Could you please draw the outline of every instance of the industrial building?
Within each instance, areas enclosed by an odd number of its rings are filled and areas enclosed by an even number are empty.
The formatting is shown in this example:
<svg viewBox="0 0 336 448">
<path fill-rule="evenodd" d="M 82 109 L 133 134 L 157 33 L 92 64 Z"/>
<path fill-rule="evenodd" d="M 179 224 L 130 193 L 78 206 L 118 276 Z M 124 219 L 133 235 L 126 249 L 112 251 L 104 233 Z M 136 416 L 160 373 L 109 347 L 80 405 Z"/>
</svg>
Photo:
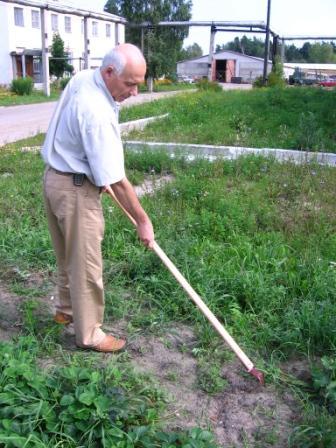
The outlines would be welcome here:
<svg viewBox="0 0 336 448">
<path fill-rule="evenodd" d="M 262 58 L 254 57 L 231 51 L 224 50 L 213 54 L 213 57 L 211 65 L 212 80 L 215 81 L 228 83 L 233 82 L 238 82 L 251 83 L 258 77 L 263 75 L 263 66 L 264 62 Z M 194 79 L 207 78 L 209 69 L 209 56 L 207 55 L 201 57 L 189 60 L 181 61 L 177 63 L 177 75 L 180 80 L 187 76 Z M 270 71 L 272 67 L 271 60 L 268 65 L 268 71 Z"/>
<path fill-rule="evenodd" d="M 263 75 L 263 71 L 264 59 L 250 56 L 236 52 L 224 50 L 213 54 L 211 65 L 211 73 L 213 81 L 228 83 L 234 82 L 251 83 L 258 77 Z M 209 55 L 193 59 L 181 61 L 177 63 L 177 73 L 178 79 L 182 80 L 186 78 L 195 80 L 208 77 L 209 69 Z M 315 64 L 293 63 L 284 63 L 283 67 L 284 71 L 284 75 L 286 79 L 293 74 L 296 67 L 299 68 L 309 76 L 319 75 L 322 79 L 326 77 L 336 75 L 336 64 Z M 272 70 L 272 62 L 269 60 L 267 73 Z"/>
</svg>

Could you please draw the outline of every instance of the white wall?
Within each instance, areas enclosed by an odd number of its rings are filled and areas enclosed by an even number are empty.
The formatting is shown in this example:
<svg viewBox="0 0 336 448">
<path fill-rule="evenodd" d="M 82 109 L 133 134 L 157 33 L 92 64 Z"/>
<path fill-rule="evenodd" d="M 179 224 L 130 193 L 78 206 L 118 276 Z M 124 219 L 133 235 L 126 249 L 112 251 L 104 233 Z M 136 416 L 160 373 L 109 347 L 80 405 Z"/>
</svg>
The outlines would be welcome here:
<svg viewBox="0 0 336 448">
<path fill-rule="evenodd" d="M 7 4 L 7 11 L 8 19 L 7 26 L 9 37 L 9 52 L 18 50 L 23 49 L 37 49 L 41 48 L 41 32 L 40 28 L 32 28 L 32 21 L 31 10 L 39 11 L 38 8 L 27 7 L 16 4 Z M 24 26 L 16 26 L 14 20 L 14 7 L 21 8 L 23 9 L 24 22 Z M 5 28 L 1 35 L 5 34 Z"/>
</svg>

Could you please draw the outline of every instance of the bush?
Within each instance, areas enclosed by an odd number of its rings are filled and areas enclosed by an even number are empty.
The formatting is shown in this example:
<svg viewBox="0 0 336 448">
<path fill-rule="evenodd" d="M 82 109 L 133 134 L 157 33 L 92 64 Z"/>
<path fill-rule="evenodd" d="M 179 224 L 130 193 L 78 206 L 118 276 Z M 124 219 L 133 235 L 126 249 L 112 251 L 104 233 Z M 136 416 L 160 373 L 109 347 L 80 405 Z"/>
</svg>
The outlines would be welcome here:
<svg viewBox="0 0 336 448">
<path fill-rule="evenodd" d="M 209 91 L 221 92 L 222 90 L 222 88 L 216 82 L 210 81 L 207 79 L 202 79 L 198 81 L 197 81 L 196 85 L 199 90 L 204 91 Z"/>
<path fill-rule="evenodd" d="M 69 77 L 65 77 L 67 78 L 62 78 L 60 81 L 59 85 L 60 85 L 61 90 L 64 90 L 71 78 Z"/>
<path fill-rule="evenodd" d="M 253 87 L 260 88 L 264 86 L 263 80 L 263 76 L 260 76 L 256 78 L 255 79 L 253 83 Z"/>
<path fill-rule="evenodd" d="M 11 91 L 21 96 L 25 95 L 29 95 L 32 93 L 33 87 L 33 79 L 30 77 L 25 77 L 21 78 L 18 78 L 13 80 L 11 84 Z"/>
<path fill-rule="evenodd" d="M 158 86 L 161 85 L 171 85 L 172 83 L 172 81 L 171 80 L 167 78 L 162 78 L 164 79 L 158 79 L 154 81 L 154 85 Z"/>
</svg>

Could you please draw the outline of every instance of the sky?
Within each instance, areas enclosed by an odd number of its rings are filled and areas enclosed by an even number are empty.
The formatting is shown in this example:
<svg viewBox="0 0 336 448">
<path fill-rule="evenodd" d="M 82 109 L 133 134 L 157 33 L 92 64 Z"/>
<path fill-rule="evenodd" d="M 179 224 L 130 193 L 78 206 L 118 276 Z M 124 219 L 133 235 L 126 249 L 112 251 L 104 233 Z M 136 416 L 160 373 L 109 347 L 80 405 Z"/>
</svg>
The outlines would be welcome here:
<svg viewBox="0 0 336 448">
<path fill-rule="evenodd" d="M 320 36 L 336 36 L 336 0 L 271 0 L 271 15 L 270 26 L 272 30 L 281 36 L 305 35 Z M 267 0 L 193 0 L 192 16 L 191 20 L 198 21 L 262 21 L 267 22 Z M 191 27 L 188 38 L 184 41 L 184 47 L 197 42 L 202 48 L 205 55 L 209 52 L 210 31 L 208 27 Z M 63 0 L 63 3 L 71 4 L 80 8 L 86 9 L 103 10 L 106 0 Z M 243 34 L 223 32 L 216 32 L 215 45 L 226 43 L 238 35 L 242 38 Z M 303 41 L 294 41 L 296 46 L 302 46 Z M 262 38 L 263 34 L 259 34 L 255 37 Z M 249 37 L 254 36 L 249 33 Z"/>
</svg>

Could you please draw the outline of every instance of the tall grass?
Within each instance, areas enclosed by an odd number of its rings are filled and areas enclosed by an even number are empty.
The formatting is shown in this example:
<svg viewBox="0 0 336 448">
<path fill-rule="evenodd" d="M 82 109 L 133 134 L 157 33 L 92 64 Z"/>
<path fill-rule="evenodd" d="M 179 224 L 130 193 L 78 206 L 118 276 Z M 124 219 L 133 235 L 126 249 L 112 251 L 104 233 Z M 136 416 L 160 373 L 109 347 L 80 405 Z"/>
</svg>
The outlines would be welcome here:
<svg viewBox="0 0 336 448">
<path fill-rule="evenodd" d="M 297 149 L 332 152 L 336 150 L 336 139 L 335 132 L 336 112 L 334 106 L 336 98 L 336 89 L 330 91 L 319 88 L 297 88 L 275 89 L 259 89 L 247 91 L 200 92 L 163 100 L 121 111 L 122 120 L 138 118 L 142 116 L 159 114 L 169 112 L 169 117 L 161 121 L 151 123 L 141 132 L 134 132 L 127 138 L 160 141 L 257 147 Z"/>
<path fill-rule="evenodd" d="M 202 160 L 187 164 L 184 159 L 172 161 L 166 154 L 144 154 L 126 156 L 130 176 L 140 171 L 149 173 L 172 172 L 176 180 L 150 197 L 144 198 L 143 203 L 153 220 L 158 241 L 219 318 L 224 321 L 244 343 L 263 351 L 265 357 L 275 350 L 285 353 L 314 353 L 333 352 L 336 342 L 333 317 L 336 311 L 336 280 L 335 255 L 336 251 L 334 194 L 335 188 L 335 172 L 334 168 L 280 164 L 273 160 L 256 157 L 243 158 L 236 161 L 219 161 L 212 163 Z M 154 255 L 139 244 L 131 225 L 106 197 L 104 201 L 106 216 L 106 231 L 103 249 L 105 260 L 108 314 L 117 317 L 126 316 L 136 326 L 151 326 L 155 323 L 175 320 L 204 321 Z M 54 270 L 54 258 L 45 221 L 41 193 L 42 163 L 38 154 L 1 153 L 0 172 L 1 212 L 0 251 L 2 264 L 18 266 L 22 271 L 32 269 L 45 271 Z M 132 300 L 120 300 L 121 291 L 131 291 Z"/>
<path fill-rule="evenodd" d="M 235 160 L 210 162 L 200 159 L 191 163 L 182 158 L 172 159 L 165 153 L 126 153 L 127 169 L 130 178 L 139 179 L 165 173 L 171 173 L 175 180 L 141 201 L 154 222 L 157 241 L 239 343 L 255 358 L 262 356 L 266 363 L 302 356 L 312 360 L 322 354 L 333 359 L 336 353 L 335 317 L 336 313 L 336 218 L 334 199 L 336 183 L 335 168 L 312 165 L 299 166 L 255 156 Z M 221 343 L 205 320 L 152 252 L 145 250 L 138 241 L 134 229 L 118 209 L 114 207 L 107 196 L 103 201 L 106 220 L 106 228 L 103 250 L 105 273 L 107 319 L 126 318 L 130 328 L 157 332 L 169 323 L 183 321 L 195 326 L 198 332 L 198 353 L 203 353 L 203 373 L 200 377 L 200 386 L 212 392 L 223 386 L 213 381 L 213 375 L 218 380 L 218 368 L 215 375 L 205 368 L 207 353 L 211 358 L 212 369 L 220 365 Z M 47 279 L 56 266 L 45 219 L 41 194 L 43 165 L 39 154 L 25 153 L 13 149 L 0 152 L 0 265 L 2 277 L 30 294 L 25 281 L 28 274 L 36 271 Z M 333 448 L 335 418 L 319 405 L 308 404 L 310 397 L 306 396 L 306 417 L 292 434 L 290 445 Z M 321 390 L 327 397 L 333 384 L 324 381 L 321 372 Z"/>
</svg>

